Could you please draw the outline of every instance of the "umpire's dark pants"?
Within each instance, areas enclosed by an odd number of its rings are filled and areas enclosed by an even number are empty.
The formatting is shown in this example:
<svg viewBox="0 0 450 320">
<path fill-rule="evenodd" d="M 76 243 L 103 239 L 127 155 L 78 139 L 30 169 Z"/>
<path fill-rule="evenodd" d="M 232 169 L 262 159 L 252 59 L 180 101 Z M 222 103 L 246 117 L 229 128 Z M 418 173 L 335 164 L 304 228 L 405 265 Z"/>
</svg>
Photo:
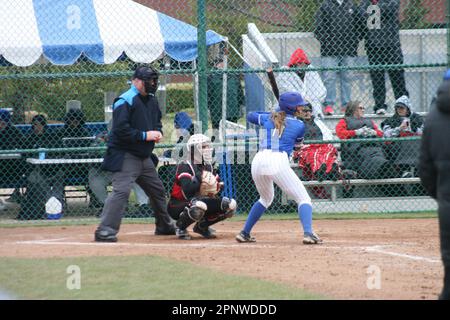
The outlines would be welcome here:
<svg viewBox="0 0 450 320">
<path fill-rule="evenodd" d="M 387 47 L 377 48 L 366 46 L 367 55 L 370 65 L 380 65 L 403 64 L 403 54 L 400 47 Z M 375 103 L 374 111 L 375 111 L 381 108 L 385 108 L 386 92 L 386 84 L 385 75 L 386 69 L 378 70 L 370 70 L 370 76 L 372 81 L 373 91 L 373 96 Z M 409 95 L 407 89 L 406 89 L 404 69 L 400 68 L 395 69 L 389 69 L 387 70 L 393 90 L 395 98 L 396 99 L 404 95 Z"/>
<path fill-rule="evenodd" d="M 99 230 L 105 230 L 116 235 L 119 230 L 123 214 L 126 208 L 129 196 L 133 183 L 136 182 L 144 191 L 149 198 L 155 212 L 155 222 L 157 231 L 161 233 L 166 233 L 174 229 L 174 222 L 167 213 L 167 206 L 165 194 L 165 190 L 152 161 L 150 158 L 142 159 L 127 153 L 126 153 L 121 171 L 113 173 L 112 180 L 113 191 L 106 200 L 103 208 Z"/>
</svg>

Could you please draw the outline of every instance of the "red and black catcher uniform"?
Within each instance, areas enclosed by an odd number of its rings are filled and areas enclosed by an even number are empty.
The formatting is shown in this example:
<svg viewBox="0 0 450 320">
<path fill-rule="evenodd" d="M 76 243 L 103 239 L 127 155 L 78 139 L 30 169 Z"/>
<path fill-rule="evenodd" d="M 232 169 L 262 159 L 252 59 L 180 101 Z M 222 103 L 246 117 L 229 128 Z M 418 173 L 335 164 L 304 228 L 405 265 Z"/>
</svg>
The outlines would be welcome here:
<svg viewBox="0 0 450 320">
<path fill-rule="evenodd" d="M 186 228 L 193 223 L 196 222 L 193 230 L 206 238 L 214 238 L 216 237 L 213 229 L 208 227 L 232 216 L 236 208 L 236 201 L 227 197 L 213 196 L 204 196 L 200 195 L 200 189 L 203 171 L 209 171 L 216 175 L 216 172 L 211 164 L 193 164 L 188 161 L 183 161 L 177 165 L 176 175 L 168 205 L 168 211 L 170 216 L 177 221 L 177 234 L 180 239 L 191 239 L 186 230 Z"/>
</svg>

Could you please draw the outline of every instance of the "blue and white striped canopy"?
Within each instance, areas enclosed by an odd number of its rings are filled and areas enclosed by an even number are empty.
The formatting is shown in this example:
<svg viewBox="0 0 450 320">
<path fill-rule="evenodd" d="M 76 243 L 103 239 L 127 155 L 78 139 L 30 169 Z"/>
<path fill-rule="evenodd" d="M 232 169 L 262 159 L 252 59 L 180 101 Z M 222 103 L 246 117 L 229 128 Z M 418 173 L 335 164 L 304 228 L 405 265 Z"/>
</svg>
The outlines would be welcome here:
<svg viewBox="0 0 450 320">
<path fill-rule="evenodd" d="M 0 56 L 16 66 L 29 66 L 36 62 L 42 55 L 51 62 L 58 65 L 71 65 L 83 54 L 92 61 L 99 64 L 112 64 L 124 53 L 132 60 L 139 63 L 149 63 L 160 57 L 165 53 L 177 61 L 191 61 L 197 57 L 197 29 L 188 24 L 129 0 L 0 0 Z M 206 36 L 207 46 L 227 40 L 213 31 L 207 31 Z"/>
</svg>

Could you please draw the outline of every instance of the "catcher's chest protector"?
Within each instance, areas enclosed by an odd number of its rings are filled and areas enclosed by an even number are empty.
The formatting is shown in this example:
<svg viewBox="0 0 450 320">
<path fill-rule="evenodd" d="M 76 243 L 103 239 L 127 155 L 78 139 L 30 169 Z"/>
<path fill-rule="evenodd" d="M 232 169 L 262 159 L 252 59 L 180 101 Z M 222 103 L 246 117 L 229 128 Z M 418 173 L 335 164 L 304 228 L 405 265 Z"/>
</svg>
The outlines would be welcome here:
<svg viewBox="0 0 450 320">
<path fill-rule="evenodd" d="M 208 170 L 212 171 L 212 167 L 207 168 L 199 165 L 194 165 L 187 161 L 183 161 L 177 165 L 177 169 L 175 174 L 175 178 L 171 193 L 171 197 L 178 200 L 190 200 L 185 195 L 180 184 L 180 178 L 186 177 L 190 177 L 200 175 L 203 170 Z"/>
</svg>

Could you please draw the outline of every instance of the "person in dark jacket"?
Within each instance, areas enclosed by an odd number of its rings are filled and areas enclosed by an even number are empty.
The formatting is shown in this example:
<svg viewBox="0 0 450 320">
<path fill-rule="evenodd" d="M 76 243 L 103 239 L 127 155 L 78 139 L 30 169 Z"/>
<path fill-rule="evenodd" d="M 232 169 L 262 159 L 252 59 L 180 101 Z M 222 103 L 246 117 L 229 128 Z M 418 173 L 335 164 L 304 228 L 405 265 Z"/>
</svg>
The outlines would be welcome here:
<svg viewBox="0 0 450 320">
<path fill-rule="evenodd" d="M 21 209 L 17 217 L 20 220 L 25 220 L 40 219 L 45 217 L 45 203 L 53 194 L 62 204 L 64 199 L 64 173 L 62 169 L 49 166 L 40 167 L 35 165 L 28 165 L 27 186 L 23 201 L 21 203 Z M 50 132 L 47 125 L 47 121 L 44 115 L 39 114 L 34 116 L 31 122 L 32 130 L 26 137 L 25 144 L 26 149 L 53 148 L 61 147 L 59 139 L 59 135 L 55 132 Z M 41 152 L 37 153 L 28 154 L 28 156 L 43 159 L 49 156 Z"/>
<path fill-rule="evenodd" d="M 60 129 L 59 134 L 61 141 L 61 146 L 68 148 L 75 148 L 88 147 L 92 145 L 94 139 L 91 139 L 89 130 L 85 126 L 85 116 L 82 110 L 78 109 L 70 109 L 67 113 L 64 118 L 64 126 Z"/>
<path fill-rule="evenodd" d="M 23 133 L 11 123 L 11 116 L 8 110 L 4 109 L 0 109 L 0 150 L 9 150 L 20 149 L 24 146 L 24 142 L 25 142 Z"/>
<path fill-rule="evenodd" d="M 321 61 L 322 67 L 346 67 L 354 65 L 354 59 L 357 55 L 357 49 L 361 37 L 358 31 L 357 8 L 352 0 L 324 0 L 315 15 L 315 29 L 314 34 L 316 38 L 320 43 Z M 324 112 L 329 115 L 333 113 L 337 98 L 336 89 L 339 82 L 340 88 L 341 107 L 345 107 L 351 99 L 351 72 L 347 70 L 335 71 L 323 71 L 324 83 L 327 91 L 326 98 L 324 102 Z"/>
<path fill-rule="evenodd" d="M 31 126 L 32 130 L 26 138 L 25 144 L 27 149 L 52 148 L 56 148 L 61 147 L 61 143 L 58 140 L 58 136 L 55 132 L 51 132 L 48 128 L 47 120 L 45 116 L 41 114 L 38 114 L 33 117 L 31 121 Z M 33 156 L 37 156 L 36 154 Z"/>
<path fill-rule="evenodd" d="M 399 16 L 400 0 L 363 0 L 360 5 L 358 12 L 361 25 L 366 26 L 365 39 L 365 47 L 370 65 L 399 65 L 403 64 L 403 55 L 401 47 L 399 31 L 400 27 Z M 388 106 L 385 104 L 386 96 L 385 69 L 371 69 L 370 73 L 373 89 L 373 96 L 375 103 L 374 112 L 378 114 L 385 114 Z M 404 70 L 403 68 L 392 68 L 387 70 L 394 93 L 395 99 L 397 99 L 404 95 L 410 96 L 406 88 Z"/>
<path fill-rule="evenodd" d="M 126 207 L 132 185 L 135 181 L 146 193 L 155 209 L 155 235 L 175 235 L 175 224 L 172 218 L 168 215 L 164 186 L 156 171 L 157 159 L 152 153 L 155 144 L 163 138 L 161 119 L 162 115 L 155 94 L 158 87 L 158 72 L 151 67 L 141 66 L 134 71 L 131 88 L 116 99 L 113 105 L 113 124 L 102 168 L 113 173 L 113 191 L 108 197 L 103 208 L 100 224 L 95 232 L 95 241 L 116 242 L 123 213 Z"/>
<path fill-rule="evenodd" d="M 8 150 L 23 149 L 25 140 L 22 131 L 14 126 L 11 120 L 11 115 L 9 111 L 5 109 L 0 109 L 0 150 Z M 17 159 L 6 159 L 7 155 L 5 155 L 0 161 L 0 179 L 2 184 L 9 186 L 14 186 L 20 180 L 25 169 L 24 157 Z M 15 190 L 11 197 L 12 198 L 20 198 L 20 190 L 16 187 Z M 14 200 L 12 199 L 8 199 L 7 201 Z"/>
<path fill-rule="evenodd" d="M 438 206 L 441 254 L 444 267 L 444 283 L 442 291 L 439 297 L 441 299 L 450 300 L 450 146 L 447 142 L 450 135 L 450 80 L 445 80 L 438 89 L 436 104 L 436 108 L 430 111 L 426 119 L 421 145 L 419 173 L 422 183 L 430 196 L 437 200 Z"/>
<path fill-rule="evenodd" d="M 396 102 L 394 106 L 395 112 L 393 116 L 383 121 L 380 126 L 386 138 L 393 138 L 417 136 L 422 135 L 424 124 L 423 117 L 413 111 L 411 102 L 407 96 L 401 96 Z M 402 177 L 409 177 L 414 176 L 418 163 L 420 144 L 419 140 L 411 141 L 394 142 L 387 144 L 385 150 L 388 157 L 403 173 Z"/>
</svg>

